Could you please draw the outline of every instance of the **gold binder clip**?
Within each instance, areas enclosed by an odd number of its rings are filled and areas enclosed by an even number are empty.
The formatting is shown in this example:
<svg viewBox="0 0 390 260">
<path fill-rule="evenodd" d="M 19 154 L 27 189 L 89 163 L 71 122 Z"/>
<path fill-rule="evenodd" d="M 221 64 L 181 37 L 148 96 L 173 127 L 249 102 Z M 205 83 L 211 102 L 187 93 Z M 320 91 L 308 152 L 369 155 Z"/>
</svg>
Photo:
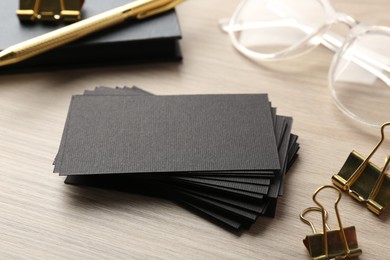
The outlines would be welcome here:
<svg viewBox="0 0 390 260">
<path fill-rule="evenodd" d="M 384 167 L 381 169 L 370 161 L 372 157 L 384 141 L 384 131 L 385 127 L 390 125 L 390 121 L 381 126 L 381 139 L 366 159 L 356 151 L 352 151 L 337 175 L 336 173 L 332 178 L 333 184 L 343 190 L 348 192 L 352 197 L 361 202 L 365 202 L 369 210 L 378 215 L 382 213 L 384 209 L 390 202 L 390 176 L 386 174 L 386 170 L 389 164 L 389 156 L 386 160 Z"/>
<path fill-rule="evenodd" d="M 317 189 L 313 195 L 313 201 L 320 207 L 310 207 L 302 211 L 300 217 L 303 222 L 311 226 L 314 234 L 307 235 L 303 242 L 313 260 L 347 259 L 358 256 L 362 254 L 362 250 L 358 248 L 355 226 L 343 227 L 337 206 L 341 198 L 341 192 L 333 186 L 327 185 Z M 317 201 L 316 196 L 321 190 L 327 188 L 331 188 L 337 190 L 339 195 L 335 203 L 335 211 L 339 227 L 339 228 L 331 230 L 327 223 L 328 214 L 324 207 Z M 322 232 L 317 232 L 314 226 L 314 224 L 305 218 L 305 214 L 312 211 L 320 211 L 322 216 Z"/>
<path fill-rule="evenodd" d="M 66 22 L 75 22 L 81 19 L 81 10 L 84 0 L 20 0 L 20 9 L 16 11 L 17 15 L 22 22 L 29 22 L 38 20 L 47 21 L 57 21 L 62 20 Z"/>
</svg>

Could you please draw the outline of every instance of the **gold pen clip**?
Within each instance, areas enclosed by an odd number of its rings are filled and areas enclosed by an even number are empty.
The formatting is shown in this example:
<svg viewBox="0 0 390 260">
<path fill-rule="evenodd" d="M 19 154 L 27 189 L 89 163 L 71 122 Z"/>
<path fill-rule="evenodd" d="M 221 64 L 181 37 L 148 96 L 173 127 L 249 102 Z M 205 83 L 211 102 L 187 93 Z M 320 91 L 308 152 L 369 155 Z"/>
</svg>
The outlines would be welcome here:
<svg viewBox="0 0 390 260">
<path fill-rule="evenodd" d="M 81 10 L 84 0 L 20 0 L 19 6 L 20 9 L 16 11 L 18 18 L 23 22 L 31 22 L 39 20 L 44 21 L 56 21 L 75 22 L 81 20 Z"/>
<path fill-rule="evenodd" d="M 345 259 L 347 259 L 358 256 L 362 254 L 362 250 L 358 248 L 356 231 L 354 226 L 343 227 L 338 209 L 338 204 L 341 198 L 341 192 L 333 186 L 327 185 L 317 189 L 313 195 L 313 200 L 319 207 L 310 207 L 302 211 L 300 218 L 303 222 L 311 226 L 313 234 L 307 235 L 303 242 L 313 260 Z M 330 188 L 337 191 L 339 196 L 335 202 L 335 211 L 339 227 L 335 229 L 331 229 L 327 223 L 328 216 L 327 212 L 321 203 L 319 203 L 316 197 L 319 192 L 326 188 Z M 313 223 L 308 220 L 304 217 L 307 212 L 317 211 L 321 212 L 322 218 L 322 232 L 317 232 Z"/>
<path fill-rule="evenodd" d="M 355 199 L 361 202 L 365 202 L 368 209 L 379 216 L 382 213 L 385 207 L 389 205 L 390 201 L 390 176 L 386 173 L 389 163 L 389 157 L 387 157 L 384 167 L 380 168 L 370 161 L 372 157 L 384 141 L 384 129 L 390 125 L 390 121 L 381 127 L 381 139 L 366 159 L 356 151 L 352 151 L 339 172 L 332 177 L 332 181 L 334 185 L 345 191 Z"/>
<path fill-rule="evenodd" d="M 148 17 L 153 16 L 157 14 L 162 13 L 174 8 L 175 7 L 181 3 L 185 1 L 183 0 L 170 0 L 172 1 L 167 1 L 169 2 L 165 4 L 144 12 L 138 13 L 136 17 L 138 19 L 143 19 Z"/>
</svg>

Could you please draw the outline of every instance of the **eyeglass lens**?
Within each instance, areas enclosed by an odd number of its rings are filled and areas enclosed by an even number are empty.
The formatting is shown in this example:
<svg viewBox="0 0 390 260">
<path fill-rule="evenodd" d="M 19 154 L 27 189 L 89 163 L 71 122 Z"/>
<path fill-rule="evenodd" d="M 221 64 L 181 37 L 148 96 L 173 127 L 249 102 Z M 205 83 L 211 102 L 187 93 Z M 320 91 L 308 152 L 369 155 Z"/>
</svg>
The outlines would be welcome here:
<svg viewBox="0 0 390 260">
<path fill-rule="evenodd" d="M 237 11 L 233 18 L 230 29 L 233 33 L 239 44 L 254 53 L 269 54 L 276 54 L 300 43 L 323 27 L 326 20 L 326 13 L 324 8 L 318 1 L 308 0 L 293 1 L 279 0 L 274 0 L 270 1 L 264 0 L 248 0 L 241 3 L 243 5 Z M 318 42 L 309 42 L 306 48 L 314 47 L 320 43 Z"/>
<path fill-rule="evenodd" d="M 342 111 L 351 117 L 366 124 L 373 126 L 379 126 L 390 120 L 390 80 L 389 76 L 390 64 L 390 48 L 390 35 L 379 32 L 369 32 L 353 37 L 345 45 L 343 49 L 335 60 L 330 73 L 330 87 L 334 98 L 337 104 Z"/>
<path fill-rule="evenodd" d="M 246 0 L 238 7 L 230 22 L 228 29 L 234 44 L 242 52 L 249 57 L 262 60 L 274 60 L 300 54 L 322 43 L 322 36 L 330 27 L 329 16 L 336 13 L 333 9 L 329 11 L 324 5 L 325 1 L 319 0 L 302 0 L 298 1 L 284 0 Z M 329 75 L 331 92 L 339 108 L 347 115 L 367 125 L 374 126 L 379 126 L 390 119 L 390 58 L 390 35 L 389 30 L 368 31 L 363 34 L 356 35 L 352 32 L 347 41 L 334 59 Z"/>
</svg>

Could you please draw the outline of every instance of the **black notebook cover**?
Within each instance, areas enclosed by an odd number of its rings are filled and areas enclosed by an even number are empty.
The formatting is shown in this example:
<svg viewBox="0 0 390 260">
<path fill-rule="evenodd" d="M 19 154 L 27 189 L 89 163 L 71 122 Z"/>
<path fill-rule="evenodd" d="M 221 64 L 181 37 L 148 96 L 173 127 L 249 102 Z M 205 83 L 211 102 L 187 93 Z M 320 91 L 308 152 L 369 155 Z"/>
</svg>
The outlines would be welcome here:
<svg viewBox="0 0 390 260">
<path fill-rule="evenodd" d="M 40 70 L 51 69 L 61 67 L 70 67 L 91 66 L 126 63 L 135 63 L 149 61 L 157 61 L 180 60 L 181 54 L 178 41 L 181 37 L 181 32 L 176 14 L 174 10 L 143 20 L 129 20 L 122 24 L 104 30 L 77 41 L 24 61 L 19 63 L 7 66 L 0 69 L 0 73 L 4 71 L 25 69 Z M 41 22 L 30 24 L 21 23 L 16 15 L 16 11 L 19 7 L 19 1 L 11 0 L 2 0 L 0 3 L 0 13 L 2 21 L 0 24 L 0 51 L 4 49 L 18 43 L 67 25 L 63 23 L 53 24 L 45 24 Z M 87 18 L 130 2 L 132 0 L 113 0 L 109 1 L 89 0 L 84 3 L 82 11 L 82 17 Z"/>
</svg>

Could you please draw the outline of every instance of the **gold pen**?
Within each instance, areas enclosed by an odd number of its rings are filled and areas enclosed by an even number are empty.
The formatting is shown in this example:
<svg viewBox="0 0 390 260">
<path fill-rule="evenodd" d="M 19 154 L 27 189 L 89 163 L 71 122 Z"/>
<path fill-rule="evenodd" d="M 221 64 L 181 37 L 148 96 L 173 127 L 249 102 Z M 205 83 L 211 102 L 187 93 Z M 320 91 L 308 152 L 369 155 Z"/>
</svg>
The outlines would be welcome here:
<svg viewBox="0 0 390 260">
<path fill-rule="evenodd" d="M 167 11 L 184 1 L 185 0 L 137 0 L 122 6 L 102 13 L 64 27 L 42 35 L 14 45 L 0 52 L 0 67 L 3 66 L 19 62 L 60 46 L 81 38 L 87 35 L 120 23 L 130 18 L 142 19 L 148 17 Z"/>
</svg>

